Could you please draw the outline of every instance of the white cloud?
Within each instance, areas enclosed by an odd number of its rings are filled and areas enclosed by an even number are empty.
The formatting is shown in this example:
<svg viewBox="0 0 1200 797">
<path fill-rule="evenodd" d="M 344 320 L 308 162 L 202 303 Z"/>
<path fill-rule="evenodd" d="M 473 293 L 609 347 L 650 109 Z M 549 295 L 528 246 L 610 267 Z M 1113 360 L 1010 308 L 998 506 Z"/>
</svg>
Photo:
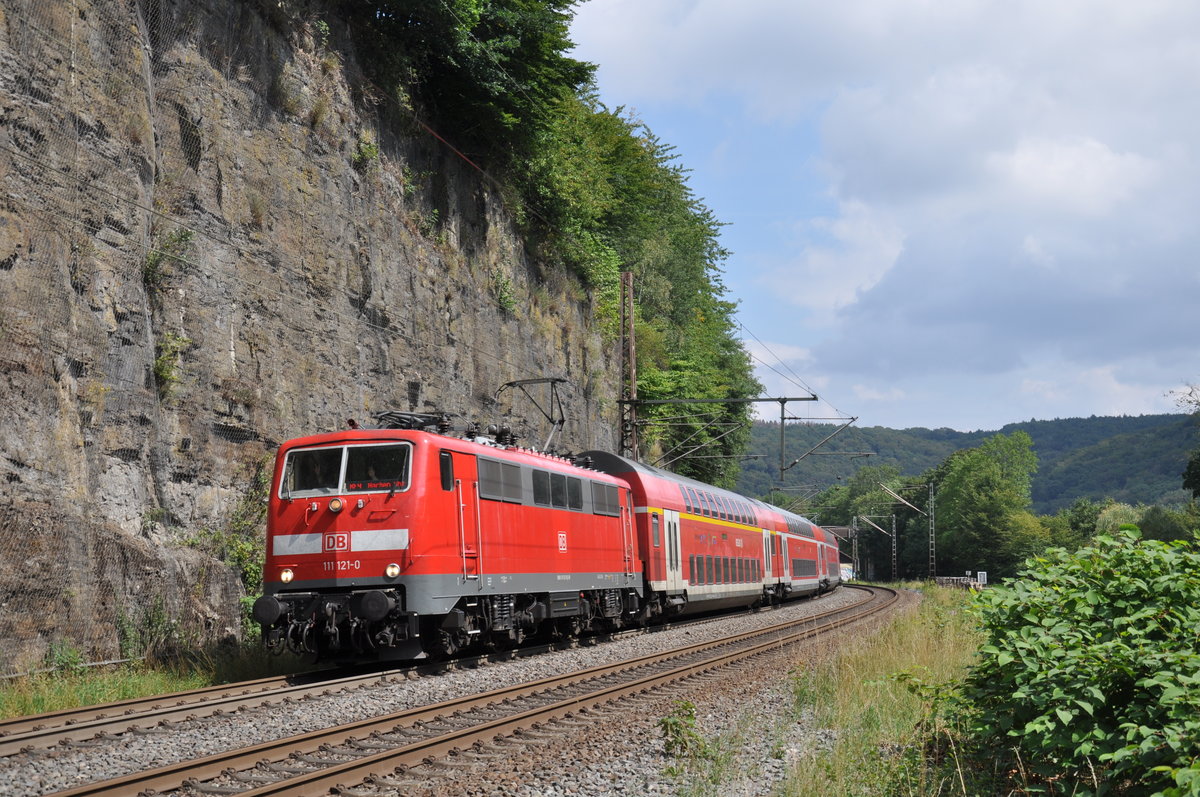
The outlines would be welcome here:
<svg viewBox="0 0 1200 797">
<path fill-rule="evenodd" d="M 787 343 L 771 342 L 765 343 L 752 339 L 742 341 L 746 349 L 758 362 L 777 367 L 779 363 L 788 366 L 802 366 L 811 360 L 811 352 L 809 348 Z"/>
<path fill-rule="evenodd" d="M 1194 265 L 1200 234 L 1194 219 L 1200 192 L 1200 5 L 1189 0 L 964 0 L 947 4 L 924 0 L 745 0 L 591 0 L 580 8 L 581 56 L 601 62 L 600 81 L 610 103 L 638 106 L 652 125 L 685 109 L 690 156 L 724 167 L 700 194 L 740 214 L 726 235 L 734 254 L 726 268 L 757 336 L 797 346 L 793 368 L 850 388 L 870 424 L 911 408 L 907 423 L 971 428 L 973 417 L 1018 418 L 1172 410 L 1164 392 L 1200 375 L 1193 318 L 1200 303 L 1200 278 Z M 768 227 L 755 216 L 792 221 Z"/>
<path fill-rule="evenodd" d="M 823 316 L 851 303 L 863 292 L 875 286 L 892 267 L 903 249 L 904 233 L 892 220 L 861 202 L 845 202 L 840 208 L 840 215 L 835 218 L 818 218 L 804 224 L 801 233 L 807 232 L 810 240 L 795 259 L 765 278 L 785 301 L 807 308 Z"/>
<path fill-rule="evenodd" d="M 1026 236 L 1021 245 L 1021 250 L 1024 256 L 1031 262 L 1046 269 L 1054 269 L 1057 263 L 1054 255 L 1047 251 L 1046 247 L 1039 238 L 1031 234 Z"/>
<path fill-rule="evenodd" d="M 856 398 L 862 401 L 895 403 L 907 399 L 907 394 L 904 389 L 894 386 L 886 388 L 880 388 L 856 383 L 853 387 L 853 392 Z"/>
<path fill-rule="evenodd" d="M 1022 140 L 1011 152 L 989 154 L 987 158 L 988 165 L 1001 181 L 1013 186 L 1020 200 L 1038 203 L 1043 207 L 1062 209 L 1092 216 L 1106 216 L 1120 203 L 1131 198 L 1152 183 L 1157 170 L 1153 161 L 1135 153 L 1116 153 L 1099 141 L 1086 137 L 1075 140 L 1055 140 L 1033 137 Z"/>
</svg>

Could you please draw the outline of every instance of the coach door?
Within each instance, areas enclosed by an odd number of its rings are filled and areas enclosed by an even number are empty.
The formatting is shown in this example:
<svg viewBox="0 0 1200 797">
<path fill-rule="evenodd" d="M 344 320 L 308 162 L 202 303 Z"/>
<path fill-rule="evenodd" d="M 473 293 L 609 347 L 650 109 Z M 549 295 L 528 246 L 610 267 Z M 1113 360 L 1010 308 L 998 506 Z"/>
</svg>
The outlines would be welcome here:
<svg viewBox="0 0 1200 797">
<path fill-rule="evenodd" d="M 634 577 L 634 549 L 635 533 L 633 517 L 634 508 L 632 496 L 628 490 L 620 488 L 622 538 L 623 546 L 623 566 L 627 584 Z"/>
<path fill-rule="evenodd" d="M 664 510 L 666 569 L 667 593 L 684 591 L 685 586 L 682 573 L 680 546 L 680 533 L 679 512 L 675 510 Z"/>
<path fill-rule="evenodd" d="M 453 479 L 456 502 L 456 522 L 463 580 L 478 580 L 482 571 L 481 556 L 482 541 L 480 524 L 479 487 L 476 456 L 452 451 L 453 461 Z"/>
<path fill-rule="evenodd" d="M 770 580 L 773 576 L 772 562 L 773 558 L 773 539 L 772 534 L 769 530 L 763 529 L 763 559 L 764 563 L 763 574 L 765 580 Z"/>
</svg>

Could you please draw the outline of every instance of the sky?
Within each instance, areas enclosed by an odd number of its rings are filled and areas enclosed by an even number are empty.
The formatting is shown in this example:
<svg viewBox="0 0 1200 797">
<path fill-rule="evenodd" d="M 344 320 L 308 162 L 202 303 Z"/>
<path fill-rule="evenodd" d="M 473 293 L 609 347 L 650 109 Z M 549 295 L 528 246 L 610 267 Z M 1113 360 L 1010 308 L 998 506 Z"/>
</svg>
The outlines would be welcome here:
<svg viewBox="0 0 1200 797">
<path fill-rule="evenodd" d="M 721 265 L 745 343 L 769 396 L 819 395 L 822 401 L 787 405 L 797 418 L 858 418 L 857 425 L 992 430 L 1023 420 L 1183 411 L 1171 392 L 1200 381 L 1200 5 L 1184 0 L 589 0 L 576 7 L 573 57 L 596 64 L 600 97 L 609 108 L 622 106 L 676 151 L 694 192 L 723 223 L 722 242 L 732 255 Z M 778 417 L 777 405 L 764 405 L 763 417 Z"/>
</svg>

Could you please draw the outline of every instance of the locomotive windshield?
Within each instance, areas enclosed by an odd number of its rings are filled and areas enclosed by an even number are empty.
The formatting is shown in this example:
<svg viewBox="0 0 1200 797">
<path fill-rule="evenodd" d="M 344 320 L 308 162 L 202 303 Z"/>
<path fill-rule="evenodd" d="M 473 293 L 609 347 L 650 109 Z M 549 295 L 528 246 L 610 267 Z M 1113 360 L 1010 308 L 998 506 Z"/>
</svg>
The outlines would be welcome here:
<svg viewBox="0 0 1200 797">
<path fill-rule="evenodd" d="M 343 450 L 338 448 L 297 451 L 289 454 L 283 478 L 282 491 L 284 495 L 318 495 L 336 492 L 339 483 Z"/>
<path fill-rule="evenodd" d="M 298 450 L 288 453 L 279 493 L 282 498 L 306 497 L 347 492 L 399 491 L 407 489 L 409 476 L 409 444 L 387 444 Z"/>
<path fill-rule="evenodd" d="M 348 452 L 345 487 L 347 492 L 359 492 L 383 490 L 393 491 L 404 490 L 407 486 L 408 457 L 409 445 L 362 446 L 347 448 Z"/>
</svg>

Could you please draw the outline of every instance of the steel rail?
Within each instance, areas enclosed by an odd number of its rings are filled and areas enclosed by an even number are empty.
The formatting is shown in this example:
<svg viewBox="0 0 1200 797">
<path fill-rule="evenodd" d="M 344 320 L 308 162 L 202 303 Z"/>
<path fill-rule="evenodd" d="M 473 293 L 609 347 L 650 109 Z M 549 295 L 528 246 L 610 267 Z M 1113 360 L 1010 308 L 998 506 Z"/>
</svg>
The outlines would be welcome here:
<svg viewBox="0 0 1200 797">
<path fill-rule="evenodd" d="M 336 677 L 341 670 L 328 670 L 282 676 L 276 676 L 161 695 L 144 697 L 0 720 L 0 759 L 31 750 L 46 749 L 64 742 L 82 742 L 108 734 L 118 734 L 141 728 L 247 708 L 270 705 L 286 698 L 299 699 L 376 683 L 390 683 L 407 677 L 409 673 L 434 674 L 453 669 L 470 668 L 482 662 L 500 661 L 612 639 L 723 620 L 719 618 L 695 618 L 662 626 L 621 630 L 573 641 L 536 644 L 504 652 L 475 655 L 438 663 L 413 663 L 405 666 Z"/>
<path fill-rule="evenodd" d="M 102 734 L 114 734 L 146 726 L 236 710 L 240 707 L 264 705 L 289 697 L 293 699 L 328 693 L 354 685 L 392 679 L 408 670 L 390 671 L 297 683 L 295 676 L 280 676 L 144 698 L 135 698 L 119 702 L 12 719 L 0 724 L 0 758 L 30 750 L 51 747 L 64 741 L 84 741 Z"/>
<path fill-rule="evenodd" d="M 134 795 L 148 790 L 171 791 L 252 767 L 265 759 L 279 762 L 295 756 L 308 755 L 356 740 L 399 732 L 422 722 L 482 708 L 497 708 L 499 704 L 574 686 L 591 681 L 722 648 L 727 649 L 701 660 L 598 689 L 591 693 L 571 695 L 543 706 L 520 710 L 510 716 L 486 720 L 423 740 L 395 743 L 393 749 L 360 757 L 287 780 L 297 791 L 279 783 L 249 789 L 242 794 L 313 794 L 340 779 L 367 777 L 356 775 L 410 764 L 469 745 L 479 739 L 502 736 L 582 708 L 608 702 L 631 692 L 649 689 L 656 683 L 679 679 L 741 657 L 753 655 L 822 633 L 886 608 L 897 599 L 891 590 L 890 601 L 879 601 L 875 591 L 864 601 L 809 617 L 729 637 L 543 679 L 322 730 L 164 766 L 157 769 L 84 785 L 58 793 L 58 797 L 84 797 L 88 795 Z M 729 647 L 758 637 L 764 639 L 749 649 L 728 651 Z M 877 604 L 860 615 L 855 613 L 872 603 Z"/>
</svg>

